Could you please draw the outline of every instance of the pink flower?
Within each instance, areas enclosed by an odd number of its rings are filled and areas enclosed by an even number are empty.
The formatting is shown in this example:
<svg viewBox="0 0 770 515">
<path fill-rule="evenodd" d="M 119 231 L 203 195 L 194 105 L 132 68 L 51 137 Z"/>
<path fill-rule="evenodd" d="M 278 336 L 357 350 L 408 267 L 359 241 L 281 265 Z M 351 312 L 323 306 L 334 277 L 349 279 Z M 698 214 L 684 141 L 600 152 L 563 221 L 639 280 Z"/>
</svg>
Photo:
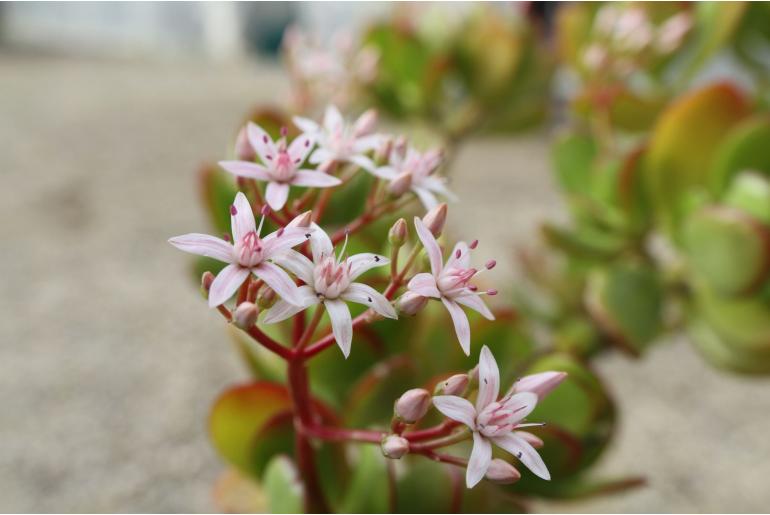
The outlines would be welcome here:
<svg viewBox="0 0 770 515">
<path fill-rule="evenodd" d="M 326 233 L 316 225 L 310 239 L 313 261 L 298 252 L 290 250 L 275 258 L 276 262 L 293 273 L 306 284 L 298 288 L 300 302 L 296 303 L 279 300 L 265 315 L 263 323 L 275 323 L 284 320 L 309 307 L 320 303 L 324 306 L 330 318 L 335 340 L 346 358 L 349 356 L 352 339 L 352 320 L 346 301 L 365 305 L 383 316 L 396 319 L 397 315 L 389 300 L 370 286 L 353 281 L 365 272 L 372 268 L 389 264 L 389 260 L 383 256 L 369 253 L 363 253 L 344 258 L 344 247 L 340 252 L 339 258 L 335 257 L 332 242 Z"/>
<path fill-rule="evenodd" d="M 542 399 L 564 380 L 567 376 L 566 372 L 549 371 L 534 374 L 523 377 L 515 382 L 508 393 L 511 394 L 523 392 L 530 392 L 536 394 L 539 399 Z"/>
<path fill-rule="evenodd" d="M 169 243 L 186 252 L 213 258 L 229 264 L 215 277 L 209 291 L 209 307 L 216 307 L 228 300 L 252 273 L 262 280 L 287 302 L 298 304 L 302 301 L 294 282 L 284 270 L 268 261 L 310 238 L 313 228 L 285 227 L 261 239 L 260 235 L 262 224 L 257 228 L 251 206 L 243 193 L 238 192 L 230 209 L 232 233 L 234 244 L 209 235 L 193 233 L 171 238 Z"/>
<path fill-rule="evenodd" d="M 463 305 L 477 311 L 489 320 L 494 320 L 494 316 L 481 299 L 476 287 L 470 284 L 470 280 L 480 272 L 476 269 L 470 267 L 470 248 L 465 242 L 458 242 L 445 264 L 442 264 L 442 254 L 436 239 L 420 218 L 415 217 L 414 222 L 417 233 L 429 257 L 431 273 L 418 273 L 407 283 L 408 290 L 421 296 L 439 299 L 450 313 L 461 347 L 467 356 L 470 352 L 470 327 L 468 318 L 460 306 Z M 485 268 L 490 269 L 496 264 L 491 260 Z M 486 294 L 496 294 L 495 290 L 488 290 Z"/>
<path fill-rule="evenodd" d="M 285 136 L 275 142 L 259 125 L 249 122 L 247 126 L 247 139 L 259 157 L 262 164 L 244 161 L 222 161 L 218 164 L 224 169 L 234 175 L 268 182 L 265 193 L 265 200 L 272 209 L 279 210 L 283 208 L 287 200 L 290 186 L 322 187 L 331 187 L 341 184 L 340 179 L 314 170 L 299 168 L 314 146 L 314 139 L 311 135 L 303 134 L 297 137 L 288 146 Z"/>
<path fill-rule="evenodd" d="M 550 480 L 550 474 L 545 464 L 531 443 L 539 441 L 536 436 L 518 429 L 542 424 L 527 424 L 521 423 L 534 409 L 538 401 L 538 396 L 530 392 L 509 394 L 497 401 L 500 384 L 499 370 L 494 357 L 486 345 L 481 350 L 479 362 L 479 387 L 475 406 L 465 398 L 451 395 L 435 396 L 432 401 L 439 411 L 449 418 L 467 425 L 473 432 L 473 447 L 466 471 L 466 484 L 469 489 L 475 486 L 486 474 L 492 461 L 492 443 L 515 456 L 536 475 L 546 480 Z"/>
<path fill-rule="evenodd" d="M 365 154 L 377 148 L 382 138 L 379 134 L 372 134 L 376 120 L 376 111 L 372 110 L 365 111 L 353 124 L 346 123 L 339 110 L 334 105 L 329 105 L 326 109 L 322 126 L 306 118 L 294 117 L 293 121 L 297 127 L 316 138 L 319 148 L 314 151 L 310 158 L 310 163 L 324 165 L 333 162 L 351 162 L 369 171 L 375 170 L 374 162 Z"/>
<path fill-rule="evenodd" d="M 438 149 L 434 149 L 421 153 L 412 147 L 404 145 L 397 145 L 390 154 L 389 164 L 372 171 L 374 175 L 390 181 L 390 190 L 398 196 L 409 190 L 416 194 L 427 211 L 439 205 L 436 194 L 455 202 L 457 198 L 446 186 L 446 179 L 434 175 L 442 160 L 442 152 Z"/>
</svg>

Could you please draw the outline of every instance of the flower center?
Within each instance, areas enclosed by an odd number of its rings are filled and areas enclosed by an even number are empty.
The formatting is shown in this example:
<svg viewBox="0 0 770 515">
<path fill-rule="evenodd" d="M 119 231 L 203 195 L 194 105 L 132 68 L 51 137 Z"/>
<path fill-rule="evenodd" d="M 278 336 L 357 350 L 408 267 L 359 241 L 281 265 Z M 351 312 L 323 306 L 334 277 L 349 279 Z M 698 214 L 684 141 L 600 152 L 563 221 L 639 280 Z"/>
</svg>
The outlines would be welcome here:
<svg viewBox="0 0 770 515">
<path fill-rule="evenodd" d="M 463 268 L 453 267 L 444 270 L 439 278 L 437 282 L 438 289 L 445 295 L 449 296 L 458 294 L 467 288 L 471 279 L 476 275 L 477 271 L 475 268 Z"/>
<path fill-rule="evenodd" d="M 291 157 L 285 149 L 280 149 L 278 152 L 274 162 L 272 173 L 274 179 L 279 182 L 288 182 L 293 178 L 296 172 L 296 163 L 293 162 Z"/>
<path fill-rule="evenodd" d="M 478 415 L 476 419 L 477 430 L 485 436 L 490 437 L 498 436 L 513 431 L 521 420 L 521 416 L 517 413 L 525 408 L 522 406 L 514 409 L 507 407 L 505 403 L 497 402 L 493 402 L 483 409 Z"/>
<path fill-rule="evenodd" d="M 234 252 L 235 252 L 235 256 L 239 264 L 244 267 L 253 267 L 259 264 L 263 258 L 263 245 L 261 240 L 255 231 L 250 231 L 239 241 L 235 243 Z"/>
<path fill-rule="evenodd" d="M 322 258 L 321 262 L 317 264 L 314 270 L 314 288 L 317 294 L 330 299 L 335 299 L 350 286 L 350 266 L 347 261 L 337 262 L 333 255 Z"/>
</svg>

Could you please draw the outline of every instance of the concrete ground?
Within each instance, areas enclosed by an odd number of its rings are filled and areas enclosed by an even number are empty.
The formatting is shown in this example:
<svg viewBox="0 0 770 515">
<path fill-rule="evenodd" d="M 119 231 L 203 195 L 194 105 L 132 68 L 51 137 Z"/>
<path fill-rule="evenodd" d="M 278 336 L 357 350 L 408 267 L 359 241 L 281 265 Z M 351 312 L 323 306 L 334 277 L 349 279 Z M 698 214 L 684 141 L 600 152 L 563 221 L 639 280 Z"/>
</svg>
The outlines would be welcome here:
<svg viewBox="0 0 770 515">
<path fill-rule="evenodd" d="M 203 419 L 219 389 L 246 376 L 226 340 L 219 316 L 207 309 L 186 275 L 186 258 L 164 242 L 170 236 L 206 227 L 196 197 L 194 172 L 201 159 L 220 157 L 244 110 L 256 101 L 273 99 L 285 86 L 277 69 L 253 64 L 239 67 L 190 64 L 144 64 L 0 55 L 0 274 L 0 511 L 204 512 L 214 510 L 210 487 L 223 468 L 207 441 Z M 770 505 L 770 438 L 768 382 L 720 374 L 707 367 L 683 341 L 656 347 L 644 361 L 634 363 L 615 355 L 598 364 L 622 405 L 622 429 L 596 474 L 645 474 L 650 486 L 626 494 L 578 503 L 537 503 L 539 511 L 661 512 L 766 511 Z M 506 263 L 512 243 L 527 241 L 536 220 L 560 215 L 559 204 L 547 172 L 547 143 L 542 135 L 472 143 L 459 155 L 454 186 L 464 200 L 451 211 L 455 231 L 482 239 L 481 252 Z"/>
</svg>

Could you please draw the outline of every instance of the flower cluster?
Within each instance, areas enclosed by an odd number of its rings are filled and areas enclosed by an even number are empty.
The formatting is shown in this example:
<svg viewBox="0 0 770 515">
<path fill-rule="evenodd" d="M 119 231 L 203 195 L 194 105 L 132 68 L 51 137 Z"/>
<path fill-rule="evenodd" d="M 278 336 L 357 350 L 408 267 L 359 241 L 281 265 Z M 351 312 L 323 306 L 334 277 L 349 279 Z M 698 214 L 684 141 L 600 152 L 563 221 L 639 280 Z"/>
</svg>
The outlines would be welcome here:
<svg viewBox="0 0 770 515">
<path fill-rule="evenodd" d="M 468 308 L 493 321 L 495 317 L 481 297 L 498 293 L 493 289 L 480 289 L 476 282 L 480 274 L 496 267 L 494 259 L 477 268 L 470 258 L 479 241 L 456 243 L 445 261 L 440 241 L 447 217 L 447 205 L 437 199 L 455 199 L 439 175 L 443 153 L 438 149 L 419 151 L 402 138 L 376 132 L 377 114 L 370 109 L 353 121 L 346 120 L 335 106 L 328 106 L 321 122 L 297 116 L 293 120 L 300 133 L 291 140 L 285 127 L 276 140 L 256 123 L 249 123 L 239 134 L 235 150 L 237 160 L 220 161 L 221 168 L 236 177 L 240 190 L 229 208 L 232 233 L 224 239 L 196 233 L 170 238 L 169 243 L 182 250 L 226 263 L 215 277 L 207 271 L 202 281 L 209 305 L 267 349 L 286 360 L 298 434 L 311 438 L 379 443 L 386 457 L 397 459 L 409 452 L 467 468 L 467 486 L 471 488 L 485 476 L 496 482 L 512 482 L 520 475 L 508 462 L 491 459 L 492 443 L 510 452 L 537 475 L 548 480 L 548 470 L 533 447 L 543 444 L 536 436 L 519 430 L 534 425 L 522 422 L 543 395 L 566 376 L 556 372 L 524 378 L 498 401 L 500 377 L 496 363 L 488 347 L 483 347 L 477 372 L 453 375 L 437 386 L 440 394 L 433 397 L 423 388 L 408 390 L 396 403 L 390 431 L 352 430 L 323 426 L 313 414 L 305 362 L 336 342 L 346 359 L 350 355 L 356 329 L 377 320 L 417 314 L 432 300 L 440 301 L 450 315 L 462 352 L 471 355 L 471 325 L 463 308 Z M 350 238 L 373 222 L 388 215 L 417 199 L 427 212 L 413 219 L 414 238 L 410 238 L 409 224 L 402 217 L 393 224 L 387 236 L 388 256 L 370 252 L 347 255 Z M 335 190 L 344 187 L 358 172 L 372 175 L 363 214 L 333 232 L 322 227 Z M 474 447 L 469 461 L 441 454 L 437 449 L 472 437 Z M 291 346 L 277 341 L 265 333 L 266 326 L 289 320 L 293 323 Z M 433 406 L 448 419 L 435 428 L 411 430 Z M 309 495 L 314 495 L 312 459 L 305 456 L 302 462 Z M 384 266 L 390 271 L 385 289 L 376 287 L 375 278 L 382 280 Z M 364 305 L 364 312 L 353 318 L 349 303 Z M 262 237 L 264 224 L 277 225 L 276 231 Z M 475 406 L 466 398 L 477 390 Z M 422 255 L 427 256 L 428 270 L 422 268 Z M 324 314 L 328 317 L 329 329 L 323 331 Z M 234 310 L 228 307 L 230 298 L 236 297 Z M 258 224 L 253 212 L 262 214 Z"/>
</svg>

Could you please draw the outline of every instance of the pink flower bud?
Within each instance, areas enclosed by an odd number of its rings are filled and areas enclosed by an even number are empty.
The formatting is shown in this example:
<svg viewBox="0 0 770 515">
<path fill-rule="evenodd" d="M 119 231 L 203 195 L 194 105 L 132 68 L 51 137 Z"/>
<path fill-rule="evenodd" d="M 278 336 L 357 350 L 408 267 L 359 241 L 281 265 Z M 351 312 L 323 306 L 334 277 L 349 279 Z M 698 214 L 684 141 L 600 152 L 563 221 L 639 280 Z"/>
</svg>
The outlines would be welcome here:
<svg viewBox="0 0 770 515">
<path fill-rule="evenodd" d="M 462 395 L 466 389 L 470 381 L 468 374 L 456 374 L 437 384 L 433 395 Z"/>
<path fill-rule="evenodd" d="M 278 299 L 278 298 L 274 290 L 266 286 L 260 290 L 257 299 L 257 304 L 261 310 L 266 310 L 273 306 Z"/>
<path fill-rule="evenodd" d="M 374 156 L 377 163 L 387 163 L 390 157 L 391 152 L 393 147 L 393 139 L 390 137 L 384 137 L 381 142 L 378 146 L 375 152 Z"/>
<path fill-rule="evenodd" d="M 447 215 L 447 203 L 441 203 L 426 214 L 422 219 L 425 225 L 436 238 L 440 236 L 445 224 Z"/>
<path fill-rule="evenodd" d="M 233 322 L 239 329 L 248 330 L 256 323 L 259 311 L 256 305 L 250 302 L 242 302 L 238 306 L 233 314 Z"/>
<path fill-rule="evenodd" d="M 407 171 L 403 172 L 394 178 L 390 183 L 388 187 L 389 192 L 395 197 L 399 197 L 405 193 L 411 188 L 412 182 L 412 176 L 411 172 Z"/>
<path fill-rule="evenodd" d="M 428 302 L 428 298 L 407 290 L 396 302 L 396 308 L 402 313 L 409 316 L 413 316 L 424 308 Z"/>
<path fill-rule="evenodd" d="M 358 118 L 354 125 L 354 133 L 355 137 L 360 137 L 372 133 L 377 123 L 378 117 L 378 112 L 374 109 L 369 109 Z"/>
<path fill-rule="evenodd" d="M 530 375 L 523 377 L 513 384 L 511 390 L 512 393 L 529 392 L 535 393 L 540 401 L 567 377 L 567 373 L 558 371 L 549 371 Z"/>
<path fill-rule="evenodd" d="M 239 160 L 248 161 L 254 161 L 256 158 L 256 154 L 248 139 L 246 127 L 243 127 L 239 132 L 236 139 L 235 148 L 235 154 Z"/>
<path fill-rule="evenodd" d="M 208 299 L 208 295 L 211 285 L 215 278 L 214 273 L 207 271 L 202 274 L 201 281 L 201 292 L 204 298 Z"/>
<path fill-rule="evenodd" d="M 488 468 L 486 474 L 486 479 L 498 484 L 510 484 L 519 480 L 521 476 L 518 470 L 505 460 L 499 459 L 493 459 Z"/>
<path fill-rule="evenodd" d="M 413 424 L 422 418 L 427 412 L 431 404 L 431 396 L 429 392 L 424 389 L 417 388 L 406 391 L 396 402 L 394 408 L 394 413 L 397 418 L 408 424 Z"/>
<path fill-rule="evenodd" d="M 399 435 L 389 435 L 384 437 L 381 444 L 381 449 L 384 456 L 391 459 L 399 459 L 409 452 L 409 441 Z"/>
<path fill-rule="evenodd" d="M 396 221 L 389 231 L 388 238 L 391 245 L 398 248 L 404 245 L 406 241 L 408 234 L 408 229 L 406 221 L 402 218 Z"/>
<path fill-rule="evenodd" d="M 394 141 L 393 151 L 402 159 L 405 157 L 408 146 L 408 141 L 404 136 L 400 136 Z"/>
<path fill-rule="evenodd" d="M 294 219 L 287 224 L 288 227 L 310 227 L 312 220 L 312 211 L 308 210 L 294 218 Z"/>
</svg>

